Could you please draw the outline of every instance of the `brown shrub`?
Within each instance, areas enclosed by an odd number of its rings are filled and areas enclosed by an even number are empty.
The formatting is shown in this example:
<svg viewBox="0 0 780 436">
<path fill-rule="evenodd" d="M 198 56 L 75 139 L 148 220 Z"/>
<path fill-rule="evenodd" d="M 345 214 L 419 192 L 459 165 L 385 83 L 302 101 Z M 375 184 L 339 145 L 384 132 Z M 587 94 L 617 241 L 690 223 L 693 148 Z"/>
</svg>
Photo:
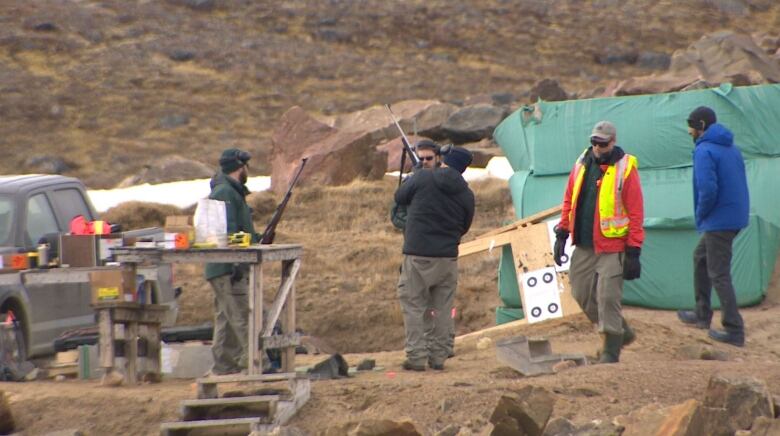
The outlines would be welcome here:
<svg viewBox="0 0 780 436">
<path fill-rule="evenodd" d="M 148 203 L 135 201 L 131 201 L 119 205 L 109 209 L 101 215 L 103 219 L 113 224 L 121 224 L 125 230 L 164 226 L 166 216 L 173 215 L 182 215 L 186 214 L 179 208 L 175 206 L 155 203 Z"/>
</svg>

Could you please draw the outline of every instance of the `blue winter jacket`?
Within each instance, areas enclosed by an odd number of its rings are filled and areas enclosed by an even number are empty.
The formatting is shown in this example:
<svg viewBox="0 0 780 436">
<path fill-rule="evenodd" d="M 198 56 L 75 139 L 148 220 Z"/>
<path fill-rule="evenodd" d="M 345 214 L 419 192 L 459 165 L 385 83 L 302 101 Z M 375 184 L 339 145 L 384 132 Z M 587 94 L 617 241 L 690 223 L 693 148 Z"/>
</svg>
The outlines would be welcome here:
<svg viewBox="0 0 780 436">
<path fill-rule="evenodd" d="M 739 149 L 733 142 L 733 133 L 723 125 L 716 123 L 707 128 L 701 137 L 696 139 L 696 144 L 693 154 L 693 189 L 696 227 L 699 232 L 735 230 L 743 229 L 748 225 L 749 203 L 749 196 L 743 157 Z"/>
</svg>

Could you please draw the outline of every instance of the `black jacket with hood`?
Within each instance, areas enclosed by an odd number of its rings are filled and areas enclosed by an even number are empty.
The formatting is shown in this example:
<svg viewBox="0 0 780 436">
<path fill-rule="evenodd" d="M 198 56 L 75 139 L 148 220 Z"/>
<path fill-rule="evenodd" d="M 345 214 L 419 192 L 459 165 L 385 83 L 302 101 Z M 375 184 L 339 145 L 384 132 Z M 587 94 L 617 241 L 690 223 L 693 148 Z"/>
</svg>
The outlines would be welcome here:
<svg viewBox="0 0 780 436">
<path fill-rule="evenodd" d="M 457 257 L 460 238 L 470 229 L 475 209 L 475 198 L 466 181 L 457 170 L 448 167 L 419 170 L 399 187 L 395 194 L 395 203 L 408 206 L 403 249 L 403 254 L 430 257 Z"/>
</svg>

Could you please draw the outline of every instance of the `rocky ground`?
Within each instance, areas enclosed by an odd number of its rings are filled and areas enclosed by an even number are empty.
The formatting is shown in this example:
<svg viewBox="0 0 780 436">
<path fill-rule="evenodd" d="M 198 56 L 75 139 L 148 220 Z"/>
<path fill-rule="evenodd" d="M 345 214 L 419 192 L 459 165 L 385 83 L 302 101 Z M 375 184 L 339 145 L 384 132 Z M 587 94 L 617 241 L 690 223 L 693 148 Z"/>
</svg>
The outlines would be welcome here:
<svg viewBox="0 0 780 436">
<path fill-rule="evenodd" d="M 58 172 L 81 177 L 92 187 L 110 187 L 162 156 L 179 153 L 211 165 L 218 151 L 230 143 L 253 151 L 257 170 L 262 172 L 275 122 L 287 108 L 297 104 L 313 114 L 341 113 L 412 98 L 432 99 L 461 104 L 476 95 L 507 94 L 522 104 L 530 101 L 530 87 L 543 78 L 557 79 L 571 96 L 593 95 L 614 81 L 665 70 L 674 51 L 685 48 L 712 30 L 730 29 L 742 32 L 772 32 L 778 28 L 780 6 L 770 0 L 695 0 L 690 2 L 630 0 L 491 1 L 420 1 L 386 2 L 379 0 L 336 2 L 289 1 L 268 3 L 244 0 L 80 1 L 41 0 L 33 2 L 7 0 L 0 2 L 0 145 L 8 157 L 0 162 L 1 172 Z"/>
<path fill-rule="evenodd" d="M 0 146 L 5 153 L 0 173 L 52 172 L 78 176 L 92 187 L 111 187 L 169 155 L 180 154 L 210 166 L 220 149 L 231 144 L 254 152 L 253 171 L 268 174 L 272 135 L 283 113 L 295 104 L 321 119 L 383 103 L 412 99 L 433 99 L 457 106 L 487 101 L 513 107 L 534 100 L 532 89 L 541 79 L 556 79 L 563 89 L 560 99 L 606 94 L 627 78 L 668 72 L 675 51 L 687 48 L 706 33 L 723 28 L 756 35 L 752 40 L 773 57 L 780 43 L 773 34 L 780 26 L 780 5 L 769 0 L 616 1 L 612 0 L 439 1 L 255 2 L 246 0 L 76 1 L 44 0 L 33 2 L 4 0 L 0 4 Z M 307 434 L 345 434 L 345 423 L 374 419 L 410 420 L 422 434 L 433 434 L 453 424 L 464 434 L 484 432 L 499 398 L 528 386 L 544 388 L 553 398 L 553 417 L 567 418 L 580 427 L 596 419 L 606 423 L 643 408 L 656 409 L 703 397 L 711 375 L 754 376 L 765 381 L 771 394 L 780 394 L 778 282 L 770 286 L 771 301 L 745 311 L 749 342 L 743 350 L 710 342 L 701 331 L 680 327 L 672 312 L 631 309 L 627 313 L 640 337 L 625 353 L 620 365 L 576 367 L 556 374 L 525 379 L 496 361 L 494 347 L 461 346 L 443 373 L 412 374 L 401 371 L 403 331 L 395 290 L 401 236 L 390 228 L 387 217 L 394 180 L 355 181 L 339 187 L 307 187 L 297 191 L 279 230 L 278 242 L 305 242 L 306 254 L 298 285 L 298 323 L 308 333 L 327 341 L 353 364 L 369 356 L 385 369 L 342 380 L 314 382 L 312 398 L 290 425 Z M 31 435 L 77 428 L 91 435 L 157 434 L 160 422 L 177 418 L 179 400 L 195 397 L 192 382 L 164 380 L 162 384 L 114 388 L 78 381 L 1 384 L 19 430 Z M 486 254 L 464 259 L 458 298 L 460 334 L 491 326 L 495 320 L 497 256 Z M 594 353 L 599 337 L 583 319 L 575 318 L 517 329 L 512 333 L 549 336 L 556 352 Z M 475 182 L 478 204 L 473 236 L 503 224 L 514 216 L 504 182 Z M 183 266 L 176 270 L 177 283 L 183 286 L 181 323 L 197 323 L 210 319 L 211 297 L 198 268 Z M 108 213 L 109 222 L 159 223 L 174 209 L 135 205 Z M 251 197 L 258 226 L 266 222 L 279 195 L 265 192 Z M 740 58 L 751 71 L 765 71 L 762 56 L 747 55 Z M 306 365 L 324 357 L 315 355 L 301 360 Z M 718 41 L 706 47 L 733 50 Z M 771 68 L 758 80 L 773 78 Z M 701 360 L 715 354 L 725 360 Z M 728 77 L 751 81 L 756 77 Z"/>
<path fill-rule="evenodd" d="M 592 365 L 565 370 L 557 374 L 525 378 L 498 363 L 494 349 L 458 348 L 456 357 L 448 361 L 444 372 L 409 373 L 400 370 L 403 354 L 399 351 L 367 354 L 348 354 L 344 356 L 352 366 L 367 357 L 375 359 L 382 369 L 346 379 L 313 382 L 312 399 L 289 424 L 305 434 L 317 434 L 330 429 L 338 434 L 345 424 L 373 419 L 410 420 L 422 434 L 433 434 L 453 424 L 461 428 L 462 434 L 479 433 L 489 427 L 490 417 L 500 397 L 521 391 L 526 385 L 544 388 L 553 397 L 552 418 L 567 418 L 580 427 L 594 420 L 602 421 L 602 431 L 589 434 L 617 434 L 606 424 L 614 422 L 632 423 L 627 415 L 644 417 L 646 428 L 628 425 L 625 434 L 653 434 L 647 420 L 648 411 L 679 404 L 689 399 L 703 401 L 709 380 L 714 374 L 732 377 L 749 376 L 764 380 L 773 394 L 780 394 L 780 365 L 778 361 L 777 331 L 780 327 L 780 307 L 767 304 L 743 311 L 748 328 L 748 345 L 742 349 L 710 342 L 702 331 L 679 326 L 672 312 L 631 309 L 626 313 L 639 335 L 636 343 L 624 351 L 621 363 L 613 365 Z M 101 387 L 93 382 L 69 381 L 62 382 L 40 381 L 31 383 L 0 383 L 9 399 L 16 421 L 25 434 L 36 435 L 63 429 L 78 429 L 90 435 L 126 434 L 131 435 L 157 435 L 159 422 L 177 419 L 179 401 L 195 397 L 194 385 L 188 381 L 165 381 L 161 384 L 113 388 Z M 546 324 L 518 329 L 517 334 L 549 336 L 554 352 L 592 354 L 598 344 L 598 336 L 583 318 L 577 317 L 566 321 L 552 321 Z M 710 348 L 710 356 L 719 352 L 725 361 L 700 359 L 699 347 Z M 316 362 L 325 356 L 304 357 L 300 363 Z"/>
</svg>

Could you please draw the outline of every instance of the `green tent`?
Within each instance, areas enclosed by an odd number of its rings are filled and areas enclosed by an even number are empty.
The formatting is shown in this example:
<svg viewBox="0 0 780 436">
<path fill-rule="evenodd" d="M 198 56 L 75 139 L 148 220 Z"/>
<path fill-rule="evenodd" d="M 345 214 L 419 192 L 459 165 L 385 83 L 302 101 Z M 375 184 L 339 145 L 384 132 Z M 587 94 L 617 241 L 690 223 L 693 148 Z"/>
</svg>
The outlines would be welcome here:
<svg viewBox="0 0 780 436">
<path fill-rule="evenodd" d="M 497 127 L 494 136 L 508 158 L 515 172 L 509 182 L 516 214 L 521 218 L 561 203 L 568 174 L 577 156 L 587 147 L 590 130 L 598 120 L 611 120 L 617 127 L 618 144 L 638 158 L 644 195 L 646 239 L 642 254 L 642 278 L 626 284 L 623 303 L 655 308 L 676 309 L 693 307 L 692 274 L 692 250 L 700 238 L 693 224 L 693 208 L 691 158 L 693 147 L 685 121 L 691 110 L 700 105 L 710 106 L 716 111 L 719 121 L 731 129 L 745 157 L 751 200 L 750 226 L 740 233 L 735 243 L 732 271 L 740 305 L 756 304 L 763 298 L 773 269 L 780 239 L 780 208 L 776 207 L 775 193 L 780 191 L 780 109 L 780 85 L 742 87 L 722 86 L 714 89 L 666 94 L 558 102 L 542 102 L 516 111 Z M 506 307 L 519 308 L 518 286 L 511 262 L 501 262 L 499 274 L 499 292 Z M 512 254 L 507 246 L 502 254 L 506 257 Z"/>
</svg>

